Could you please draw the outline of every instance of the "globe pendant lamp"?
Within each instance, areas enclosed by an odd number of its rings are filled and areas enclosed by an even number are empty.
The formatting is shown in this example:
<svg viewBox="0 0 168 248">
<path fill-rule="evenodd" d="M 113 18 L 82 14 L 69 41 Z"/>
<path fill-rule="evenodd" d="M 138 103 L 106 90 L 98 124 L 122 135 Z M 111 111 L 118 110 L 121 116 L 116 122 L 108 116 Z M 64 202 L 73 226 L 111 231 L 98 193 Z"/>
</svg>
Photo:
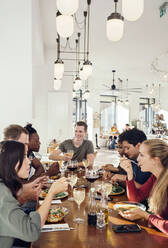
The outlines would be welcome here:
<svg viewBox="0 0 168 248">
<path fill-rule="evenodd" d="M 64 15 L 58 14 L 56 17 L 56 25 L 57 31 L 60 36 L 64 38 L 68 38 L 69 37 L 73 34 L 74 30 L 74 24 L 73 17 L 70 15 Z"/>
<path fill-rule="evenodd" d="M 118 0 L 114 0 L 115 4 L 115 12 L 110 15 L 107 19 L 106 26 L 106 30 L 107 38 L 111 41 L 118 41 L 122 38 L 124 29 L 124 20 L 123 16 L 120 15 L 122 14 L 117 13 L 117 4 Z"/>
<path fill-rule="evenodd" d="M 93 71 L 92 64 L 89 60 L 88 60 L 84 62 L 83 66 L 83 70 L 84 72 L 87 76 L 88 78 L 92 73 L 92 69 Z"/>
<path fill-rule="evenodd" d="M 107 36 L 110 41 L 118 41 L 122 38 L 123 34 L 124 26 L 124 20 L 122 16 L 118 13 L 112 13 L 107 19 L 106 26 L 106 30 Z"/>
<path fill-rule="evenodd" d="M 85 79 L 86 81 L 88 77 L 83 69 L 83 67 L 82 67 L 79 72 L 79 75 L 80 79 L 85 81 Z"/>
<path fill-rule="evenodd" d="M 64 63 L 61 59 L 57 59 L 54 64 L 54 78 L 58 79 L 62 79 L 64 71 Z"/>
<path fill-rule="evenodd" d="M 82 84 L 82 82 L 80 78 L 78 77 L 76 77 L 74 84 L 74 90 L 77 91 L 81 88 Z"/>
<path fill-rule="evenodd" d="M 78 10 L 79 4 L 79 0 L 57 0 L 57 8 L 61 14 L 66 15 L 72 15 Z"/>
<path fill-rule="evenodd" d="M 90 95 L 90 91 L 88 90 L 86 90 L 84 94 L 84 99 L 88 100 L 86 99 L 88 99 Z"/>
<path fill-rule="evenodd" d="M 74 89 L 72 93 L 73 98 L 77 97 L 76 96 L 76 91 Z"/>
<path fill-rule="evenodd" d="M 129 21 L 135 21 L 140 18 L 143 13 L 144 9 L 144 0 L 122 0 L 122 12 L 125 19 Z"/>
<path fill-rule="evenodd" d="M 59 90 L 61 87 L 61 80 L 54 78 L 54 88 L 55 90 Z"/>
</svg>

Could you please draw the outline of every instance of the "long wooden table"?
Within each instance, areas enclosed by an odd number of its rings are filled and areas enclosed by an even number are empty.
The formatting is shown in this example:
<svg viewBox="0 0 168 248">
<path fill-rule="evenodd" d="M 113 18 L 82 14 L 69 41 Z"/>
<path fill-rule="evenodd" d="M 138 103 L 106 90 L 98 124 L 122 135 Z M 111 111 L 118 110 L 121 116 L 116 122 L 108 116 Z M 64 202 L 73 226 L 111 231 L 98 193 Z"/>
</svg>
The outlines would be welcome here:
<svg viewBox="0 0 168 248">
<path fill-rule="evenodd" d="M 105 248 L 111 247 L 118 248 L 128 248 L 132 247 L 137 248 L 168 248 L 168 236 L 155 229 L 148 227 L 146 222 L 142 220 L 136 222 L 142 227 L 142 231 L 138 233 L 124 233 L 116 234 L 112 229 L 112 224 L 123 224 L 134 223 L 122 219 L 112 207 L 114 203 L 126 199 L 125 195 L 120 196 L 114 196 L 112 200 L 109 204 L 110 211 L 109 222 L 105 228 L 101 230 L 87 224 L 87 208 L 88 198 L 86 197 L 85 201 L 81 205 L 81 209 L 80 214 L 85 220 L 83 224 L 77 224 L 73 223 L 73 218 L 77 216 L 78 212 L 77 209 L 77 205 L 75 202 L 71 202 L 66 199 L 62 200 L 62 205 L 68 208 L 69 212 L 68 216 L 64 217 L 64 221 L 69 224 L 70 227 L 75 227 L 75 230 L 65 231 L 50 232 L 46 233 L 42 233 L 37 241 L 32 244 L 32 248 L 69 248 L 94 248 L 92 247 L 100 248 L 98 247 Z"/>
</svg>

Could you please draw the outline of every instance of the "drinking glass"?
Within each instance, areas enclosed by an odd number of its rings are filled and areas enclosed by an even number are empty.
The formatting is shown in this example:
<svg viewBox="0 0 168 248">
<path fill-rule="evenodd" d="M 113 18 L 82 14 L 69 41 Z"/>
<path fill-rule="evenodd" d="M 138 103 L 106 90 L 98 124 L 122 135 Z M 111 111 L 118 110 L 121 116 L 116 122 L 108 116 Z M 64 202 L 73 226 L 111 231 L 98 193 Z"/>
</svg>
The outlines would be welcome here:
<svg viewBox="0 0 168 248">
<path fill-rule="evenodd" d="M 67 168 L 67 167 L 66 163 L 62 162 L 60 165 L 60 168 L 61 176 L 64 176 L 65 172 Z"/>
<path fill-rule="evenodd" d="M 108 183 L 104 183 L 103 186 L 105 190 L 106 197 L 108 200 L 108 196 L 111 192 L 112 190 L 112 184 L 107 182 Z"/>
<path fill-rule="evenodd" d="M 80 218 L 80 204 L 84 201 L 85 197 L 85 189 L 83 188 L 75 188 L 73 191 L 73 195 L 74 199 L 78 206 L 78 217 L 74 218 L 73 220 L 74 222 L 79 224 L 84 222 L 84 219 Z"/>
<path fill-rule="evenodd" d="M 69 174 L 68 178 L 70 186 L 71 186 L 71 191 L 73 191 L 73 188 L 77 182 L 77 175 L 73 174 Z M 74 201 L 74 198 L 73 197 L 69 197 L 68 200 L 70 201 Z"/>
<path fill-rule="evenodd" d="M 74 152 L 73 150 L 67 150 L 66 154 L 71 158 L 69 159 L 72 159 Z"/>
</svg>

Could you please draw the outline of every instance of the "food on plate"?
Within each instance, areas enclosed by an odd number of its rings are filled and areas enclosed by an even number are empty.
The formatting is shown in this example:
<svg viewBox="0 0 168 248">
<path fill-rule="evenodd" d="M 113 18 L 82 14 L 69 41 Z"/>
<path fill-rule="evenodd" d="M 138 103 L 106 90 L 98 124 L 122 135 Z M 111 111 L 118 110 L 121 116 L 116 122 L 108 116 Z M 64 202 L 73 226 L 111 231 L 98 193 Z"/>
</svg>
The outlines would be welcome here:
<svg viewBox="0 0 168 248">
<path fill-rule="evenodd" d="M 51 223 L 55 222 L 59 222 L 60 221 L 68 214 L 68 210 L 66 208 L 62 207 L 62 208 L 60 207 L 56 209 L 50 209 L 49 212 L 47 219 L 47 222 Z"/>
<path fill-rule="evenodd" d="M 58 199 L 63 198 L 69 195 L 68 194 L 67 192 L 60 192 L 62 193 L 55 194 L 53 199 Z M 43 189 L 40 195 L 41 198 L 45 198 L 49 190 L 50 189 L 45 189 L 44 191 Z"/>
<path fill-rule="evenodd" d="M 138 208 L 143 209 L 141 210 L 146 210 L 146 208 L 143 204 L 135 202 L 123 201 L 124 202 L 119 202 L 113 205 L 115 206 L 113 206 L 114 210 L 125 212 L 123 211 L 132 210 Z"/>
<path fill-rule="evenodd" d="M 112 185 L 112 189 L 110 195 L 121 194 L 125 192 L 125 189 L 123 188 L 119 185 L 115 184 L 116 185 Z"/>
</svg>

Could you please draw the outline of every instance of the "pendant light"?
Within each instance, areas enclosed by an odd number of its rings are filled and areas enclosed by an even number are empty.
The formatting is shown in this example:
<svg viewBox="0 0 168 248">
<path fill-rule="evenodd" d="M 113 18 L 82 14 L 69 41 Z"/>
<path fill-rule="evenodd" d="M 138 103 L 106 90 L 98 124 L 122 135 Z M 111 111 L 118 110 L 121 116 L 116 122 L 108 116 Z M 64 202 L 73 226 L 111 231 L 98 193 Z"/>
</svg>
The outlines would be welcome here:
<svg viewBox="0 0 168 248">
<path fill-rule="evenodd" d="M 78 10 L 79 4 L 79 0 L 57 0 L 57 7 L 60 13 L 64 15 L 72 15 Z"/>
<path fill-rule="evenodd" d="M 59 90 L 61 87 L 61 80 L 54 78 L 54 88 L 55 90 Z"/>
<path fill-rule="evenodd" d="M 144 0 L 122 0 L 122 12 L 125 19 L 129 21 L 135 21 L 140 18 L 144 10 Z"/>
<path fill-rule="evenodd" d="M 118 41 L 122 38 L 124 29 L 124 20 L 123 16 L 120 15 L 122 14 L 117 13 L 117 6 L 118 0 L 114 0 L 115 6 L 115 12 L 110 15 L 107 19 L 106 26 L 106 31 L 108 39 L 112 41 Z"/>
<path fill-rule="evenodd" d="M 64 71 L 64 63 L 60 58 L 60 37 L 58 33 L 58 37 L 56 41 L 57 41 L 57 59 L 54 64 L 54 78 L 58 79 L 62 79 Z"/>
<path fill-rule="evenodd" d="M 64 38 L 68 38 L 69 37 L 73 34 L 74 30 L 74 23 L 73 16 L 69 15 L 61 15 L 60 12 L 57 12 L 56 17 L 56 25 L 57 31 L 60 36 Z"/>
<path fill-rule="evenodd" d="M 93 67 L 92 69 L 92 64 L 89 60 L 89 42 L 90 26 L 90 10 L 91 0 L 87 0 L 88 6 L 88 20 L 87 35 L 87 59 L 84 61 L 83 66 L 83 71 L 86 76 L 87 79 L 92 73 Z M 86 37 L 86 33 L 85 31 L 85 35 Z"/>
<path fill-rule="evenodd" d="M 87 88 L 85 92 L 84 93 L 84 97 L 83 95 L 84 99 L 86 99 L 87 100 L 90 96 L 90 92 Z"/>
<path fill-rule="evenodd" d="M 79 76 L 79 47 L 80 33 L 78 33 L 78 39 L 76 39 L 76 76 L 74 84 L 74 90 L 77 91 L 81 88 L 82 84 L 82 81 Z"/>
</svg>

